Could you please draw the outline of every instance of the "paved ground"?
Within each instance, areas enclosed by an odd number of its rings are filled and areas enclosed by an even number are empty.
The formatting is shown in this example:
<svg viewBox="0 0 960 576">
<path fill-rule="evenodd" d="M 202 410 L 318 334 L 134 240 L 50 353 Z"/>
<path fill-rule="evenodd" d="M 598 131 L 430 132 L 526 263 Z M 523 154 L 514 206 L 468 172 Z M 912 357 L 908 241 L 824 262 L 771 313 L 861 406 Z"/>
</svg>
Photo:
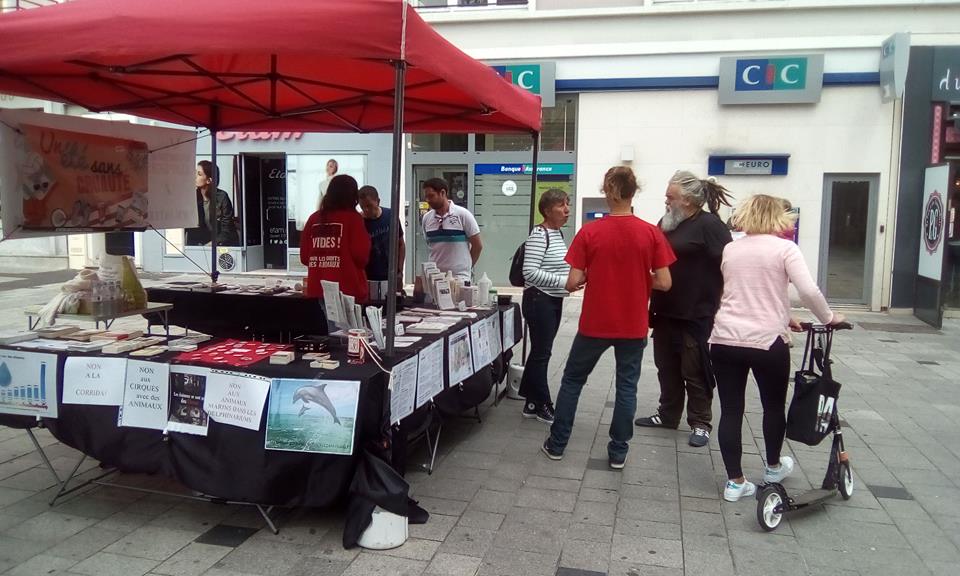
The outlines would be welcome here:
<svg viewBox="0 0 960 576">
<path fill-rule="evenodd" d="M 844 383 L 840 412 L 848 424 L 845 433 L 856 476 L 856 492 L 850 502 L 838 499 L 787 520 L 774 534 L 761 533 L 755 518 L 755 502 L 724 503 L 719 496 L 724 477 L 715 440 L 706 450 L 687 447 L 687 431 L 637 430 L 624 471 L 606 469 L 606 429 L 612 410 L 612 355 L 605 356 L 584 392 L 571 444 L 562 462 L 549 462 L 537 451 L 547 427 L 521 418 L 519 401 L 484 407 L 482 423 L 465 419 L 446 423 L 439 466 L 433 476 L 417 471 L 409 474 L 416 498 L 433 514 L 428 524 L 411 527 L 411 539 L 402 547 L 384 553 L 341 549 L 342 511 L 295 510 L 284 514 L 279 537 L 264 529 L 255 511 L 104 488 L 91 489 L 48 508 L 53 483 L 23 432 L 0 428 L 0 573 L 15 575 L 68 574 L 103 575 L 367 575 L 371 574 L 514 575 L 724 576 L 729 575 L 954 575 L 960 572 L 960 396 L 960 321 L 950 320 L 942 332 L 930 331 L 911 317 L 851 313 L 858 327 L 837 337 L 835 377 Z M 19 307 L 47 300 L 58 285 L 35 287 L 7 276 L 0 283 L 0 328 L 23 325 Z M 785 484 L 792 490 L 819 484 L 826 462 L 826 446 L 814 448 L 793 444 L 789 448 L 800 468 Z M 759 401 L 751 389 L 744 428 L 745 472 L 754 480 L 762 473 Z M 568 302 L 552 371 L 555 385 L 577 324 L 578 300 Z M 644 415 L 655 408 L 657 389 L 652 354 L 646 354 L 638 402 Z M 78 454 L 44 434 L 40 437 L 62 475 L 75 463 Z M 121 480 L 148 485 L 165 484 L 151 478 L 125 477 Z M 424 461 L 422 448 L 412 460 Z"/>
</svg>

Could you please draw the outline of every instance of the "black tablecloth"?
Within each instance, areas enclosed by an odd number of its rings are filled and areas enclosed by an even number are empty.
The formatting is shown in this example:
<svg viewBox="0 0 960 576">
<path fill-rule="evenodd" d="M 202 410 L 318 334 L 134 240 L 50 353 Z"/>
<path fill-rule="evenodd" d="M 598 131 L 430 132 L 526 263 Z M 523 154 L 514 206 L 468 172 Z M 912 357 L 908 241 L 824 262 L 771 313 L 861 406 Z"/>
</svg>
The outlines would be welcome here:
<svg viewBox="0 0 960 576">
<path fill-rule="evenodd" d="M 272 365 L 266 360 L 238 370 L 218 364 L 206 366 L 277 378 L 313 378 L 361 381 L 353 452 L 351 456 L 265 450 L 264 446 L 268 409 L 264 408 L 259 430 L 254 431 L 209 420 L 207 436 L 203 436 L 117 426 L 118 407 L 63 404 L 62 399 L 64 365 L 68 356 L 85 356 L 81 354 L 58 353 L 58 418 L 43 418 L 44 424 L 58 440 L 124 472 L 162 474 L 175 478 L 189 488 L 230 500 L 273 505 L 327 506 L 344 497 L 354 473 L 359 455 L 366 447 L 392 460 L 402 470 L 406 427 L 390 428 L 388 376 L 369 360 L 363 365 L 348 364 L 343 347 L 333 346 L 330 351 L 341 362 L 337 370 L 313 370 L 301 361 L 287 365 Z M 509 356 L 508 352 L 463 383 L 452 386 L 447 383 L 435 402 L 451 411 L 465 410 L 487 398 L 494 379 L 502 379 Z M 443 335 L 424 337 L 414 345 L 399 350 L 390 363 L 396 363 L 411 357 Z M 0 414 L 0 425 L 23 427 L 36 422 L 35 418 Z M 167 353 L 150 361 L 177 363 L 175 353 Z M 520 313 L 515 304 L 514 309 L 514 335 L 520 335 Z M 447 333 L 458 330 L 472 322 L 464 319 Z M 422 416 L 426 405 L 408 418 L 413 420 Z M 480 312 L 477 321 L 495 312 Z M 399 454 L 390 454 L 391 439 Z"/>
<path fill-rule="evenodd" d="M 314 298 L 307 298 L 299 294 L 282 296 L 253 294 L 249 295 L 229 294 L 207 290 L 195 291 L 165 288 L 147 288 L 148 301 L 174 304 L 168 315 L 170 324 L 220 337 L 254 339 L 272 342 L 289 342 L 292 336 L 304 334 L 324 334 L 328 331 L 322 300 Z M 150 319 L 156 323 L 161 323 L 158 317 Z"/>
</svg>

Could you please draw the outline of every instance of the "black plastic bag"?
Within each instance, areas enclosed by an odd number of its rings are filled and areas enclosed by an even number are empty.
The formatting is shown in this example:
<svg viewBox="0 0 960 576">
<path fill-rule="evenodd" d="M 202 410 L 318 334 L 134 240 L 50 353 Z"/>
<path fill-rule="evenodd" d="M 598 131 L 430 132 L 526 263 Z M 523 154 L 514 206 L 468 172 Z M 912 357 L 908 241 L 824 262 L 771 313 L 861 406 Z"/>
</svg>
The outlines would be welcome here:
<svg viewBox="0 0 960 576">
<path fill-rule="evenodd" d="M 417 502 L 409 498 L 409 484 L 386 462 L 365 450 L 360 456 L 357 468 L 349 490 L 349 502 L 343 536 L 343 546 L 348 549 L 356 546 L 361 535 L 371 523 L 373 510 L 377 505 L 392 513 L 408 517 L 410 524 L 421 524 L 427 521 L 429 514 L 419 506 Z"/>
</svg>

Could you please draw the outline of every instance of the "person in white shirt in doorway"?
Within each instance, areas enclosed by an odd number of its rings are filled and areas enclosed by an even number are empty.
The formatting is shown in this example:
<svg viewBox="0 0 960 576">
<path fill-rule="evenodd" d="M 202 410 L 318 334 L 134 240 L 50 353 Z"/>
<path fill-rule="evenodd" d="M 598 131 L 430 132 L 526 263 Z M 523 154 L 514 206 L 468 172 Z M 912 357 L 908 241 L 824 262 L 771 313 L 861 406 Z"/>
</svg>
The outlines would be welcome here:
<svg viewBox="0 0 960 576">
<path fill-rule="evenodd" d="M 474 216 L 466 208 L 456 205 L 449 198 L 449 186 L 443 178 L 432 178 L 425 181 L 422 185 L 426 201 L 431 208 L 423 217 L 422 224 L 425 238 L 430 250 L 430 260 L 436 263 L 439 270 L 445 273 L 449 271 L 455 276 L 463 280 L 471 280 L 473 267 L 479 258 L 483 248 L 481 240 L 479 227 Z"/>
</svg>

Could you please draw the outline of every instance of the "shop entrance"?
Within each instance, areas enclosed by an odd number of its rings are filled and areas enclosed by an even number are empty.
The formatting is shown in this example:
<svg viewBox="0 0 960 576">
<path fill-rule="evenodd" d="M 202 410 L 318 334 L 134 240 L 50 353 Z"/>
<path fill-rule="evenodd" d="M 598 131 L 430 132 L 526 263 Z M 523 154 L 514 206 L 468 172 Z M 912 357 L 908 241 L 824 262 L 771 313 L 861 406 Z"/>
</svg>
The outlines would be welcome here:
<svg viewBox="0 0 960 576">
<path fill-rule="evenodd" d="M 819 286 L 828 300 L 835 303 L 859 305 L 869 305 L 871 298 L 875 239 L 878 179 L 878 175 L 836 175 L 826 174 L 824 178 L 823 209 L 819 274 Z"/>
<path fill-rule="evenodd" d="M 416 201 L 410 203 L 409 223 L 414 230 L 414 253 L 412 258 L 408 255 L 407 260 L 416 266 L 429 260 L 429 248 L 427 247 L 421 223 L 424 216 L 430 209 L 426 202 L 423 190 L 423 183 L 430 178 L 444 178 L 450 187 L 449 197 L 455 203 L 472 211 L 474 207 L 468 185 L 468 173 L 466 165 L 413 165 L 413 184 Z M 414 268 L 411 272 L 416 275 L 418 270 Z"/>
<path fill-rule="evenodd" d="M 244 196 L 247 206 L 246 216 L 247 230 L 262 231 L 262 237 L 247 239 L 248 245 L 263 243 L 263 268 L 285 270 L 287 266 L 287 236 L 286 159 L 284 154 L 257 155 L 243 154 L 242 158 L 244 185 Z"/>
</svg>

